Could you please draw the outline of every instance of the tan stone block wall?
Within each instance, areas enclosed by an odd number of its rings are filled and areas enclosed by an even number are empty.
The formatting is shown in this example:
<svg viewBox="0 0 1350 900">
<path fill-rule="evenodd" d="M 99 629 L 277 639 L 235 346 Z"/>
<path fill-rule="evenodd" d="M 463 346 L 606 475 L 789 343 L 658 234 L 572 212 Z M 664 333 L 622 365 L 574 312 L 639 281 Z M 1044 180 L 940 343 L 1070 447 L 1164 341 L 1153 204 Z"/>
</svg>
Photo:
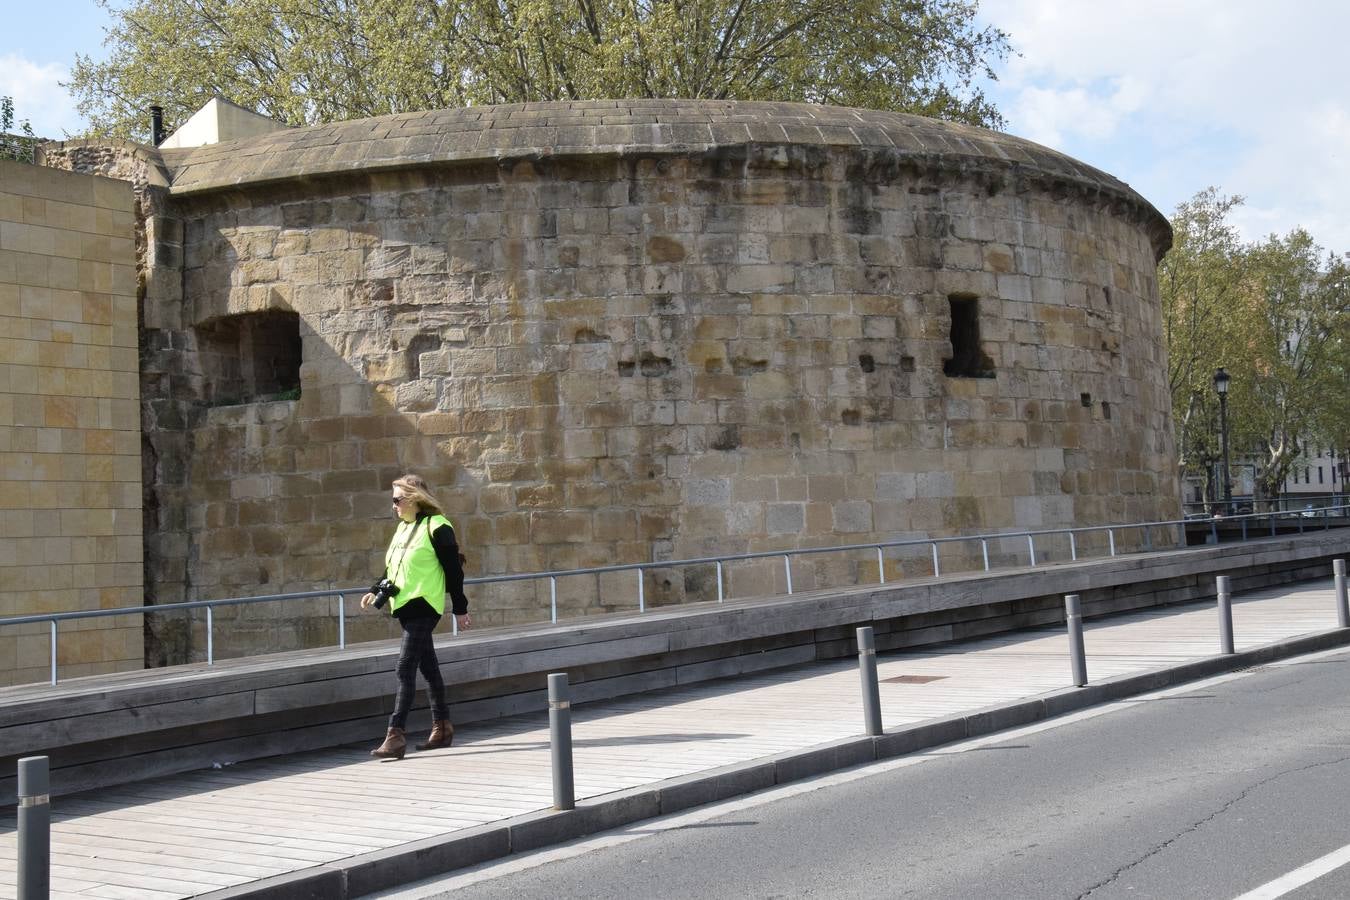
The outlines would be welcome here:
<svg viewBox="0 0 1350 900">
<path fill-rule="evenodd" d="M 138 606 L 143 598 L 141 464 L 133 192 L 126 182 L 0 161 L 0 616 Z M 142 624 L 139 615 L 69 622 L 59 630 L 58 661 L 62 678 L 143 667 Z M 0 684 L 41 681 L 50 675 L 49 627 L 42 624 L 0 628 Z"/>
<path fill-rule="evenodd" d="M 809 165 L 729 165 L 710 157 L 558 161 L 505 168 L 400 172 L 257 196 L 183 201 L 184 321 L 190 325 L 272 306 L 300 313 L 304 352 L 299 401 L 211 408 L 190 422 L 194 450 L 184 480 L 196 554 L 179 548 L 203 597 L 369 582 L 377 571 L 389 528 L 388 480 L 411 468 L 436 485 L 469 553 L 471 574 L 507 573 L 882 540 L 1174 518 L 1178 505 L 1152 240 L 1146 228 L 1090 195 L 1027 184 L 991 191 L 986 181 L 879 167 L 876 178 L 845 151 L 829 151 Z M 947 377 L 951 296 L 977 298 L 990 378 Z M 567 615 L 634 607 L 636 575 L 560 580 L 558 601 Z M 483 624 L 536 621 L 548 615 L 548 582 L 476 591 L 476 615 Z M 864 552 L 794 562 L 795 589 L 876 576 L 876 555 Z M 648 605 L 716 597 L 713 568 L 652 572 L 644 583 Z M 782 560 L 727 565 L 728 591 L 741 595 L 785 588 Z M 254 606 L 255 639 L 297 640 L 301 624 Z M 926 545 L 887 560 L 887 577 L 932 571 Z M 941 550 L 945 570 L 980 564 L 979 543 Z M 993 561 L 1025 558 L 1025 540 L 991 542 Z M 1043 538 L 1040 558 L 1068 558 L 1067 538 Z M 1120 533 L 1117 545 L 1128 550 L 1141 536 Z"/>
</svg>

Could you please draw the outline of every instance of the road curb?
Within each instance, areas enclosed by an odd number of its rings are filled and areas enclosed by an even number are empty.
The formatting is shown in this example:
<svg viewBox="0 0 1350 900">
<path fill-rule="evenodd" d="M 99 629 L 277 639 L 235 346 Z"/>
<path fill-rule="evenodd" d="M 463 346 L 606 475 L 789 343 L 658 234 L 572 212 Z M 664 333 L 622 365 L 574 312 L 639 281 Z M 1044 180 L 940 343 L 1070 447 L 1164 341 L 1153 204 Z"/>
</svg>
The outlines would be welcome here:
<svg viewBox="0 0 1350 900">
<path fill-rule="evenodd" d="M 205 894 L 201 900 L 345 900 L 404 885 L 517 853 L 563 843 L 625 825 L 819 775 L 1042 721 L 1098 705 L 1282 659 L 1350 645 L 1350 629 L 1338 629 L 1305 635 L 1232 654 L 1207 657 L 1166 668 L 1108 679 L 1078 688 L 1070 687 L 1023 700 L 891 729 L 876 737 L 862 735 L 680 777 L 579 802 L 573 811 L 542 810 L 444 836 L 429 838 Z"/>
</svg>

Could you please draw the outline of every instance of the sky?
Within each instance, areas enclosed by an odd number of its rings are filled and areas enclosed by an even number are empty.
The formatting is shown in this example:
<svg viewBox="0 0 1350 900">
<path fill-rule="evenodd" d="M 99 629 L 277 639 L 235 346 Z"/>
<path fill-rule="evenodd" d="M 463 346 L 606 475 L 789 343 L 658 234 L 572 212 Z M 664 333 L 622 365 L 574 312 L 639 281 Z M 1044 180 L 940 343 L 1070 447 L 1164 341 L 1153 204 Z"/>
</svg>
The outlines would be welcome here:
<svg viewBox="0 0 1350 900">
<path fill-rule="evenodd" d="M 1350 91 L 1345 90 L 1345 34 L 1350 33 L 1350 3 L 1338 0 L 1131 0 L 1127 4 L 1079 0 L 982 0 L 982 19 L 1008 32 L 1019 54 L 998 70 L 999 82 L 987 87 L 1014 134 L 1048 145 L 1124 180 L 1166 215 L 1207 186 L 1246 199 L 1233 218 L 1247 241 L 1304 227 L 1325 249 L 1350 253 Z"/>
<path fill-rule="evenodd" d="M 1325 249 L 1350 253 L 1350 90 L 1346 90 L 1344 36 L 1350 33 L 1350 3 L 1333 0 L 1131 0 L 1126 4 L 1089 0 L 981 0 L 981 19 L 1008 32 L 1018 54 L 998 67 L 998 81 L 985 87 L 1005 116 L 1009 132 L 1045 144 L 1124 180 L 1166 215 L 1207 186 L 1246 199 L 1233 219 L 1247 241 L 1304 227 Z M 92 0 L 2 1 L 4 29 L 0 34 L 0 95 L 14 96 L 18 118 L 28 118 L 39 135 L 57 137 L 83 129 L 73 100 L 62 87 L 77 53 L 100 58 L 107 13 Z"/>
</svg>

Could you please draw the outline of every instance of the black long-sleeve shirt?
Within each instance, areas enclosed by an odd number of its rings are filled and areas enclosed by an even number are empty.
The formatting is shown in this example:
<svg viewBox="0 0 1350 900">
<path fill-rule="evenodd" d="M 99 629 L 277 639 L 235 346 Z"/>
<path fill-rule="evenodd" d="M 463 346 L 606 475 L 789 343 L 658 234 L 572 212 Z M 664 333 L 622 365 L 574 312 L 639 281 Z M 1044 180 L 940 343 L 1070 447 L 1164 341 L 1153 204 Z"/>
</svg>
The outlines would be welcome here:
<svg viewBox="0 0 1350 900">
<path fill-rule="evenodd" d="M 431 533 L 432 546 L 445 573 L 446 591 L 451 600 L 452 612 L 456 615 L 466 614 L 468 610 L 468 601 L 463 589 L 464 571 L 455 533 L 453 527 L 447 523 Z M 393 615 L 400 619 L 435 617 L 439 615 L 423 597 L 416 597 L 409 600 L 394 611 Z M 420 525 L 429 513 L 419 513 L 414 527 Z M 378 599 L 374 605 L 380 609 L 385 604 Z M 387 570 L 382 574 L 381 579 L 388 576 Z"/>
</svg>

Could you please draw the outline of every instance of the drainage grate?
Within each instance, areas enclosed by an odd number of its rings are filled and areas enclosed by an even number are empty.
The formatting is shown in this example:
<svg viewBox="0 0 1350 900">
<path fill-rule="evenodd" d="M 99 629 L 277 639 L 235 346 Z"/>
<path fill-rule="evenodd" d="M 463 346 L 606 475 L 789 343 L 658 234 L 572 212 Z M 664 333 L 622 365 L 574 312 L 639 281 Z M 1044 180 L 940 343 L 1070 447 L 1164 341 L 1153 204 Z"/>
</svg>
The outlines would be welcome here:
<svg viewBox="0 0 1350 900">
<path fill-rule="evenodd" d="M 880 679 L 880 681 L 887 683 L 910 684 L 924 684 L 943 679 L 949 676 L 911 675 L 902 675 L 888 678 Z"/>
</svg>

